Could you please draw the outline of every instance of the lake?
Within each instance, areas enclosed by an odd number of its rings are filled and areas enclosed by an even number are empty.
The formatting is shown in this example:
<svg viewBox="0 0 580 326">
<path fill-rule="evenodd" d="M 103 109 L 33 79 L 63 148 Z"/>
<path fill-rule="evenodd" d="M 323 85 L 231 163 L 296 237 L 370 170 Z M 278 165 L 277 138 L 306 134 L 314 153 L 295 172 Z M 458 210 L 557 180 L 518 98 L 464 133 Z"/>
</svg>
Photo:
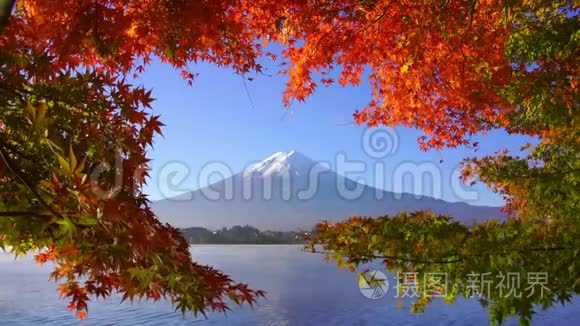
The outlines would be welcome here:
<svg viewBox="0 0 580 326">
<path fill-rule="evenodd" d="M 253 288 L 267 291 L 267 299 L 260 299 L 256 307 L 233 307 L 233 311 L 226 314 L 208 314 L 208 318 L 177 314 L 168 302 L 150 302 L 120 303 L 119 297 L 105 301 L 100 299 L 90 303 L 88 320 L 80 321 L 65 309 L 67 302 L 59 299 L 55 284 L 47 281 L 51 266 L 37 266 L 28 256 L 15 261 L 13 256 L 0 253 L 0 325 L 7 325 L 167 325 L 370 325 L 476 325 L 489 324 L 488 312 L 477 301 L 463 299 L 452 305 L 447 305 L 437 298 L 422 315 L 409 313 L 410 300 L 403 300 L 403 306 L 398 309 L 394 291 L 389 292 L 381 299 L 371 300 L 362 295 L 358 287 L 356 275 L 348 271 L 338 270 L 334 264 L 322 261 L 324 256 L 300 251 L 301 246 L 281 245 L 203 245 L 191 247 L 192 256 L 199 262 L 215 266 L 229 274 L 236 281 L 247 283 Z M 575 297 L 570 305 L 558 306 L 546 311 L 539 310 L 534 319 L 534 325 L 575 325 L 580 317 L 580 300 Z M 509 318 L 506 325 L 518 324 L 517 318 Z M 384 270 L 381 265 L 363 267 Z"/>
</svg>

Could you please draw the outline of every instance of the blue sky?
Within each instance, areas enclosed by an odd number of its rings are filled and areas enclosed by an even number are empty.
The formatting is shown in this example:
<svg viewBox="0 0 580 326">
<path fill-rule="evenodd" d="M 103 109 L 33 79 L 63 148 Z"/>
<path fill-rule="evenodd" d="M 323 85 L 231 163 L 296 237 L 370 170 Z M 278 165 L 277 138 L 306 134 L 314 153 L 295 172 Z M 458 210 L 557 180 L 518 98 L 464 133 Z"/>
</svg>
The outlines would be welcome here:
<svg viewBox="0 0 580 326">
<path fill-rule="evenodd" d="M 145 190 L 154 201 L 168 195 L 167 175 L 178 165 L 178 173 L 172 183 L 184 178 L 181 186 L 171 188 L 170 192 L 193 190 L 218 179 L 199 178 L 199 173 L 208 163 L 217 161 L 228 165 L 232 172 L 238 172 L 253 162 L 261 160 L 278 151 L 296 150 L 316 160 L 329 161 L 332 165 L 338 152 L 343 154 L 347 159 L 364 162 L 370 167 L 367 171 L 348 176 L 370 185 L 382 184 L 380 188 L 432 195 L 438 193 L 427 179 L 422 187 L 415 187 L 409 178 L 396 178 L 392 175 L 401 164 L 426 164 L 431 168 L 435 166 L 440 173 L 440 193 L 436 196 L 451 201 L 465 201 L 480 205 L 502 205 L 501 199 L 480 184 L 466 190 L 477 191 L 476 197 L 469 195 L 467 199 L 451 189 L 451 185 L 456 179 L 451 174 L 463 157 L 488 154 L 503 148 L 516 149 L 530 139 L 508 135 L 501 131 L 492 132 L 480 138 L 480 147 L 477 153 L 468 148 L 463 148 L 424 152 L 419 149 L 416 140 L 421 132 L 407 128 L 395 128 L 398 141 L 397 150 L 384 158 L 376 159 L 366 154 L 362 144 L 365 127 L 353 125 L 352 113 L 358 108 L 363 108 L 369 98 L 370 89 L 364 82 L 358 87 L 321 87 L 304 103 L 295 103 L 287 114 L 281 100 L 286 78 L 276 74 L 275 67 L 265 71 L 265 75 L 252 76 L 255 80 L 246 82 L 250 97 L 248 97 L 241 76 L 234 74 L 231 70 L 206 64 L 189 67 L 199 75 L 192 86 L 188 86 L 173 68 L 155 61 L 136 82 L 152 89 L 156 100 L 153 104 L 155 114 L 159 114 L 166 125 L 163 130 L 164 137 L 157 137 L 150 155 L 153 160 L 151 166 L 151 178 Z M 376 181 L 375 174 L 377 162 L 385 172 L 382 181 Z M 187 169 L 190 175 L 185 178 Z"/>
</svg>

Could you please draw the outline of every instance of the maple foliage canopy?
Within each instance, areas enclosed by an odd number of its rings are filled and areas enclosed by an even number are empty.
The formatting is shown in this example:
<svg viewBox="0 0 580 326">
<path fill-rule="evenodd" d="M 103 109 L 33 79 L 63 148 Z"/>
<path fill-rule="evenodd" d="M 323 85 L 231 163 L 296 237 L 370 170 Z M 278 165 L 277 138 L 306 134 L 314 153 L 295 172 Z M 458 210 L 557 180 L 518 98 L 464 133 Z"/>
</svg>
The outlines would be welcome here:
<svg viewBox="0 0 580 326">
<path fill-rule="evenodd" d="M 143 71 L 154 55 L 173 65 L 188 81 L 195 76 L 187 67 L 190 62 L 207 61 L 232 67 L 238 72 L 262 71 L 256 60 L 263 54 L 269 54 L 264 47 L 269 42 L 277 42 L 283 45 L 281 62 L 288 65 L 282 71 L 290 77 L 283 100 L 287 105 L 293 100 L 305 100 L 319 84 L 339 83 L 356 85 L 366 78 L 373 89 L 370 103 L 354 115 L 358 123 L 367 123 L 371 126 L 400 124 L 423 129 L 428 137 L 422 140 L 425 146 L 440 148 L 465 144 L 471 134 L 494 127 L 507 125 L 506 115 L 514 107 L 498 93 L 499 88 L 509 83 L 514 70 L 505 50 L 509 33 L 508 28 L 509 16 L 524 12 L 514 4 L 514 11 L 504 1 L 279 1 L 56 1 L 19 1 L 21 27 L 15 24 L 5 34 L 9 47 L 20 41 L 35 52 L 53 55 L 51 69 L 66 69 L 84 66 L 123 73 Z"/>
<path fill-rule="evenodd" d="M 9 18 L 1 16 L 0 57 L 0 180 L 0 242 L 19 254 L 43 249 L 37 260 L 57 263 L 52 278 L 64 281 L 60 291 L 80 317 L 85 317 L 89 296 L 108 296 L 117 290 L 125 297 L 169 298 L 181 311 L 227 310 L 227 297 L 238 303 L 252 303 L 264 292 L 251 290 L 220 272 L 192 261 L 186 242 L 174 228 L 161 224 L 150 210 L 148 200 L 139 190 L 148 175 L 146 150 L 162 126 L 158 117 L 150 114 L 153 98 L 149 90 L 128 84 L 126 78 L 144 71 L 155 57 L 172 66 L 190 83 L 196 74 L 188 65 L 200 61 L 231 67 L 239 74 L 262 72 L 258 59 L 267 56 L 282 64 L 281 72 L 289 76 L 283 102 L 304 101 L 321 84 L 357 85 L 368 81 L 372 91 L 368 105 L 355 111 L 355 121 L 370 126 L 401 125 L 419 128 L 426 134 L 418 140 L 424 149 L 470 144 L 472 135 L 495 128 L 536 136 L 543 140 L 527 158 L 517 158 L 504 154 L 468 162 L 465 178 L 476 176 L 504 194 L 513 209 L 527 216 L 575 216 L 576 191 L 578 164 L 577 102 L 578 62 L 577 6 L 573 1 L 425 0 L 421 1 L 365 0 L 282 0 L 177 0 L 18 0 Z M 551 191 L 556 201 L 549 205 L 541 197 L 542 191 Z M 281 45 L 281 53 L 269 53 L 269 42 Z M 520 178 L 506 178 L 515 172 Z"/>
</svg>

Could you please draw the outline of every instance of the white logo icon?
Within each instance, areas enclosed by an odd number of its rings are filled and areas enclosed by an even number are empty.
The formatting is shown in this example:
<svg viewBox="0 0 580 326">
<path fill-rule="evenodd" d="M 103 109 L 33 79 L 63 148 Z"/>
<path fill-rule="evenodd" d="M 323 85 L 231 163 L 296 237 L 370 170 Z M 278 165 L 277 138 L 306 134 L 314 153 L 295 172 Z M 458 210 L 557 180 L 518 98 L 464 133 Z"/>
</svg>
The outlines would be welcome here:
<svg viewBox="0 0 580 326">
<path fill-rule="evenodd" d="M 379 299 L 386 295 L 389 287 L 389 283 L 387 277 L 383 272 L 376 270 L 367 270 L 363 272 L 358 274 L 358 282 L 359 288 L 362 294 L 366 297 L 370 299 Z"/>
</svg>

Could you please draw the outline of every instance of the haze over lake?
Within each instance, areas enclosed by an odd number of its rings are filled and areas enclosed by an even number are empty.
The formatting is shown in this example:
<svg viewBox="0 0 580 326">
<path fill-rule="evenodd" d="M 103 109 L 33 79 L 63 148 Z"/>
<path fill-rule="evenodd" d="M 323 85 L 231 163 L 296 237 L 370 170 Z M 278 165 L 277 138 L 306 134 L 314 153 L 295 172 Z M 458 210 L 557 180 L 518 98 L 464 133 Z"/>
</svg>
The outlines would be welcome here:
<svg viewBox="0 0 580 326">
<path fill-rule="evenodd" d="M 36 266 L 28 256 L 15 261 L 12 255 L 0 253 L 0 325 L 28 325 L 32 323 L 47 325 L 193 325 L 411 325 L 474 325 L 489 324 L 488 312 L 477 301 L 461 299 L 455 304 L 448 305 L 436 299 L 422 315 L 409 313 L 410 300 L 405 299 L 402 307 L 398 310 L 394 292 L 391 288 L 384 297 L 374 300 L 365 298 L 359 290 L 355 275 L 348 271 L 338 270 L 334 264 L 324 263 L 323 256 L 300 251 L 301 246 L 282 245 L 278 246 L 256 245 L 233 246 L 227 245 L 191 246 L 192 255 L 196 260 L 228 272 L 236 280 L 267 291 L 266 299 L 261 299 L 253 309 L 248 307 L 234 307 L 230 315 L 209 314 L 207 319 L 190 315 L 183 317 L 174 311 L 169 303 L 134 302 L 120 304 L 118 296 L 106 301 L 98 299 L 89 306 L 89 318 L 83 322 L 75 319 L 74 314 L 66 311 L 66 301 L 59 300 L 55 284 L 47 282 L 51 266 Z M 580 312 L 580 300 L 574 298 L 570 304 L 563 307 L 558 305 L 546 312 L 538 308 L 533 323 L 540 325 L 575 325 Z M 361 267 L 384 270 L 383 266 L 378 264 Z M 509 318 L 505 325 L 514 325 L 518 322 L 517 318 Z"/>
</svg>

